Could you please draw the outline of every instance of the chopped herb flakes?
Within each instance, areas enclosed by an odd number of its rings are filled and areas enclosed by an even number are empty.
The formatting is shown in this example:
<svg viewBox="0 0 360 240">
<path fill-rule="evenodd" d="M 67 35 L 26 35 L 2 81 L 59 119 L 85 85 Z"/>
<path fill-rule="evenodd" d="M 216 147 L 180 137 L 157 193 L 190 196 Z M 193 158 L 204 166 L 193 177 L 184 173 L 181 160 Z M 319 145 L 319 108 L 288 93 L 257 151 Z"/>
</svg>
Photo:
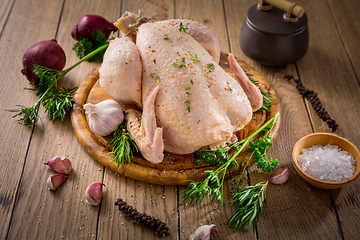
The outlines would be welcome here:
<svg viewBox="0 0 360 240">
<path fill-rule="evenodd" d="M 184 27 L 181 21 L 179 27 L 179 32 L 183 31 L 184 32 L 186 33 L 186 30 L 189 28 Z"/>
<path fill-rule="evenodd" d="M 186 58 L 182 58 L 182 62 L 179 66 L 179 68 L 184 67 L 186 67 L 185 62 L 186 64 L 185 59 Z"/>
<path fill-rule="evenodd" d="M 164 40 L 169 40 L 169 36 L 166 35 L 164 38 Z"/>
<path fill-rule="evenodd" d="M 192 61 L 196 62 L 200 62 L 201 61 L 197 59 L 197 54 L 195 54 L 195 58 L 190 52 L 190 54 Z"/>
<path fill-rule="evenodd" d="M 213 72 L 215 69 L 215 67 L 213 63 L 211 63 L 207 64 L 207 65 L 209 69 L 209 72 Z"/>
<path fill-rule="evenodd" d="M 160 77 L 156 75 L 155 77 L 155 72 L 151 72 L 153 73 L 149 73 L 148 76 L 152 77 L 150 78 L 155 78 L 155 79 L 158 83 L 160 81 Z"/>
<path fill-rule="evenodd" d="M 230 86 L 229 87 L 228 85 L 228 89 L 232 94 L 233 90 Z"/>
</svg>

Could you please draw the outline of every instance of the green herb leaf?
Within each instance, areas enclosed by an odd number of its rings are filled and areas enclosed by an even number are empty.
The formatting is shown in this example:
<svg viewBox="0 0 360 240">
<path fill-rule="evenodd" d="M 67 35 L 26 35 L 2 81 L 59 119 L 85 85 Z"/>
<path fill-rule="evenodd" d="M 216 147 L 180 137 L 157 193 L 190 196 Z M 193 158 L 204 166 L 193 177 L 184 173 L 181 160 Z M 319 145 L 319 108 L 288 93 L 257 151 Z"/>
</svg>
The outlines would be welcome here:
<svg viewBox="0 0 360 240">
<path fill-rule="evenodd" d="M 151 77 L 154 78 L 155 72 L 151 72 L 153 73 L 150 73 L 147 75 Z"/>
<path fill-rule="evenodd" d="M 66 115 L 68 110 L 72 107 L 72 103 L 71 101 L 73 98 L 72 94 L 77 90 L 77 87 L 70 89 L 66 89 L 62 86 L 59 90 L 53 90 L 48 92 L 44 97 L 42 101 L 42 104 L 45 109 L 45 112 L 47 112 L 50 120 L 54 121 L 55 119 L 59 119 L 63 121 Z"/>
<path fill-rule="evenodd" d="M 186 65 L 185 58 L 182 58 L 182 61 L 180 65 L 179 64 L 179 68 L 186 67 L 185 63 Z"/>
<path fill-rule="evenodd" d="M 10 110 L 6 110 L 12 112 L 16 112 L 18 113 L 12 117 L 20 117 L 19 122 L 24 124 L 29 125 L 37 123 L 38 119 L 36 111 L 40 104 L 50 91 L 53 91 L 56 83 L 70 71 L 83 62 L 89 59 L 94 56 L 98 53 L 104 50 L 108 47 L 108 44 L 105 44 L 87 55 L 83 58 L 70 67 L 65 70 L 60 71 L 40 66 L 36 68 L 37 74 L 40 77 L 40 82 L 43 81 L 45 83 L 38 92 L 42 94 L 38 101 L 29 108 L 20 105 L 16 105 L 21 109 Z M 49 78 L 47 80 L 41 80 L 41 78 Z M 45 86 L 47 86 L 47 88 L 44 92 Z"/>
<path fill-rule="evenodd" d="M 133 156 L 133 152 L 138 152 L 138 149 L 132 137 L 128 132 L 126 128 L 127 122 L 127 120 L 125 116 L 124 120 L 115 131 L 113 135 L 113 139 L 106 144 L 107 145 L 111 145 L 114 149 L 108 154 L 112 154 L 113 158 L 112 162 L 116 162 L 119 168 L 120 164 L 124 165 L 131 162 L 131 157 Z"/>
<path fill-rule="evenodd" d="M 195 54 L 195 58 L 190 52 L 190 54 L 192 61 L 196 62 L 200 62 L 201 61 L 197 59 L 197 54 Z"/>
<path fill-rule="evenodd" d="M 183 31 L 184 32 L 186 33 L 186 30 L 189 28 L 184 27 L 182 22 L 180 22 L 179 28 L 179 32 Z"/>
<path fill-rule="evenodd" d="M 95 30 L 93 34 L 93 39 L 92 41 L 88 40 L 90 39 L 84 38 L 74 44 L 73 50 L 75 51 L 77 55 L 80 59 L 87 55 L 93 51 L 107 43 L 108 41 L 105 34 L 98 30 Z M 87 61 L 92 62 L 98 59 L 102 63 L 103 59 L 106 49 L 102 50 L 104 51 L 99 52 L 95 55 L 87 60 Z"/>
<path fill-rule="evenodd" d="M 189 200 L 192 202 L 201 202 L 205 195 L 213 196 L 211 201 L 215 200 L 215 199 L 220 201 L 222 207 L 223 201 L 223 183 L 228 169 L 237 164 L 236 157 L 244 150 L 245 150 L 251 139 L 252 139 L 260 133 L 269 128 L 266 134 L 269 136 L 272 130 L 279 115 L 278 113 L 271 118 L 258 129 L 248 137 L 238 142 L 232 143 L 226 148 L 219 148 L 215 151 L 197 151 L 196 154 L 201 158 L 196 162 L 204 161 L 207 163 L 214 165 L 217 164 L 221 164 L 216 170 L 212 171 L 204 171 L 209 174 L 206 179 L 202 182 L 190 181 L 188 188 L 184 190 L 184 194 L 182 198 L 182 203 Z M 247 163 L 242 166 L 247 166 L 251 159 L 247 159 Z M 235 151 L 230 151 L 230 149 L 235 149 Z"/>
<path fill-rule="evenodd" d="M 213 72 L 215 69 L 215 67 L 213 63 L 211 63 L 207 64 L 207 65 L 209 69 L 209 72 Z"/>
<path fill-rule="evenodd" d="M 158 76 L 155 77 L 157 81 L 158 83 L 160 81 L 160 77 Z"/>
<path fill-rule="evenodd" d="M 263 205 L 266 199 L 266 190 L 268 185 L 268 181 L 264 182 L 260 182 L 253 186 L 249 186 L 243 189 L 236 188 L 234 192 L 232 193 L 232 197 L 234 201 L 231 207 L 238 207 L 237 212 L 231 217 L 227 223 L 229 227 L 235 226 L 236 230 L 244 226 L 247 226 L 247 228 L 250 228 L 252 222 L 253 225 L 253 230 L 255 233 L 255 227 L 257 222 L 258 222 L 263 210 Z"/>
<path fill-rule="evenodd" d="M 169 40 L 169 36 L 167 34 L 164 38 L 164 40 Z"/>
</svg>

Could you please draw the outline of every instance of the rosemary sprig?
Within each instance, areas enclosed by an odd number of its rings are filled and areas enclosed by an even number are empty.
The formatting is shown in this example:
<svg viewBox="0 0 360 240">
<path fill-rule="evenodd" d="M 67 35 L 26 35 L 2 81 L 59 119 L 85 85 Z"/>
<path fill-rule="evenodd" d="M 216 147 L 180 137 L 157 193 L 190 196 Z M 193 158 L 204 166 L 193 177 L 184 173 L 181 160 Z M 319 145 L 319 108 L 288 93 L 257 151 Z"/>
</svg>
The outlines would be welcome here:
<svg viewBox="0 0 360 240">
<path fill-rule="evenodd" d="M 128 132 L 126 128 L 127 123 L 127 119 L 125 117 L 124 120 L 118 127 L 115 131 L 113 135 L 113 139 L 109 141 L 106 145 L 110 145 L 113 147 L 113 151 L 108 154 L 112 154 L 113 158 L 112 162 L 116 162 L 119 168 L 120 164 L 125 165 L 126 162 L 129 163 L 131 162 L 131 157 L 133 156 L 133 152 L 138 152 L 138 148 L 130 134 Z"/>
<path fill-rule="evenodd" d="M 271 104 L 273 103 L 272 98 L 272 96 L 268 93 L 264 91 L 261 90 L 258 85 L 260 83 L 252 78 L 253 75 L 247 72 L 249 71 L 244 69 L 243 70 L 248 77 L 251 82 L 258 87 L 262 95 L 263 99 L 263 104 L 261 108 L 259 109 L 263 114 L 270 111 Z"/>
<path fill-rule="evenodd" d="M 266 190 L 268 185 L 268 181 L 264 182 L 260 182 L 255 185 L 246 187 L 245 189 L 236 188 L 235 192 L 232 193 L 234 201 L 231 207 L 239 207 L 235 214 L 231 217 L 227 223 L 229 227 L 235 226 L 236 230 L 246 225 L 248 229 L 253 223 L 253 230 L 255 233 L 255 227 L 257 222 L 258 222 L 263 210 L 263 204 L 266 199 Z"/>
<path fill-rule="evenodd" d="M 225 163 L 215 170 L 209 170 L 204 172 L 209 174 L 206 179 L 202 182 L 198 182 L 189 180 L 188 188 L 184 190 L 184 194 L 182 198 L 182 204 L 190 199 L 190 204 L 195 201 L 197 203 L 201 203 L 205 195 L 213 195 L 211 201 L 216 199 L 221 202 L 221 208 L 223 204 L 223 185 L 226 173 L 229 167 L 234 166 L 234 165 L 238 166 L 238 162 L 236 161 L 236 157 L 244 150 L 250 141 L 252 139 L 258 134 L 262 132 L 270 126 L 266 134 L 269 136 L 279 115 L 279 112 L 271 118 L 264 124 L 247 138 L 240 141 L 240 143 L 232 145 L 236 150 L 234 152 L 230 152 L 230 148 L 228 149 L 224 149 L 218 148 L 216 156 L 211 153 L 212 159 L 208 161 L 214 161 L 218 160 L 217 155 L 219 153 L 219 149 L 221 149 L 220 156 L 225 159 Z M 261 161 L 261 159 L 256 159 L 257 155 L 253 154 L 252 156 L 255 162 Z M 263 165 L 258 165 L 259 168 Z M 265 171 L 266 169 L 262 169 Z"/>
<path fill-rule="evenodd" d="M 19 117 L 18 122 L 22 123 L 26 125 L 31 125 L 37 123 L 38 119 L 37 113 L 37 109 L 42 101 L 47 97 L 49 92 L 53 91 L 55 84 L 70 71 L 77 66 L 83 62 L 89 59 L 98 53 L 102 51 L 108 47 L 108 44 L 105 44 L 87 55 L 83 58 L 70 67 L 64 70 L 59 71 L 57 70 L 51 69 L 41 66 L 35 66 L 36 72 L 40 78 L 40 82 L 44 82 L 41 91 L 37 91 L 42 94 L 38 101 L 28 108 L 24 107 L 25 106 L 17 105 L 20 109 L 10 110 L 8 111 L 12 112 L 18 112 L 12 118 Z M 65 115 L 63 115 L 64 111 L 60 110 L 56 112 L 61 114 L 56 114 L 58 117 L 59 115 L 62 120 Z M 62 104 L 57 106 L 58 107 L 64 106 L 67 107 L 67 104 Z M 47 89 L 44 92 L 44 87 L 47 83 L 48 85 Z"/>
</svg>

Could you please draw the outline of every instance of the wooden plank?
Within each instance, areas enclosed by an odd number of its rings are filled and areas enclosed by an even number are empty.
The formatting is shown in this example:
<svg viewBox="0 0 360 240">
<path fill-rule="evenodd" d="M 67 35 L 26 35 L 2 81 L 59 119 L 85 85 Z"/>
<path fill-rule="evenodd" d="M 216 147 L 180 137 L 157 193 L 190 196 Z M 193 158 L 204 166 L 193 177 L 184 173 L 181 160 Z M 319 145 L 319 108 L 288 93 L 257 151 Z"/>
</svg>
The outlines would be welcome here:
<svg viewBox="0 0 360 240">
<path fill-rule="evenodd" d="M 14 1 L 15 0 L 4 0 L 0 6 L 0 33 L 1 33 L 3 29 L 7 19 L 10 13 L 12 5 L 13 5 Z"/>
<path fill-rule="evenodd" d="M 339 1 L 329 0 L 328 3 L 330 8 L 330 12 L 334 19 L 335 23 L 336 30 L 340 35 L 341 41 L 345 48 L 346 52 L 350 59 L 352 67 L 353 67 L 359 83 L 360 69 L 360 58 L 359 54 L 360 50 L 360 46 L 359 42 L 360 36 L 360 22 L 358 18 L 358 14 L 360 10 L 358 1 L 354 0 L 348 0 L 343 2 Z"/>
<path fill-rule="evenodd" d="M 330 9 L 326 1 L 312 1 L 310 6 L 310 2 L 306 2 L 309 16 L 316 16 L 316 21 L 309 18 L 309 27 L 311 39 L 309 49 L 311 49 L 298 66 L 301 78 L 306 87 L 322 93 L 319 97 L 322 102 L 323 106 L 336 121 L 340 125 L 335 134 L 346 138 L 353 142 L 357 147 L 360 147 L 359 123 L 360 113 L 357 109 L 359 108 L 360 96 L 360 89 L 358 76 L 359 62 L 352 56 L 356 53 L 358 46 L 353 46 L 351 43 L 356 40 L 356 30 L 354 36 L 345 38 L 343 34 L 346 27 L 345 23 L 355 20 L 351 17 L 356 15 L 350 10 L 354 6 L 352 1 L 342 1 L 342 8 L 350 11 L 348 15 L 344 12 L 344 20 L 338 20 L 340 8 Z M 360 186 L 360 180 L 358 180 L 340 190 L 332 190 L 331 193 L 335 203 L 341 221 L 341 225 L 345 239 L 356 239 L 360 234 L 360 230 L 357 225 L 357 221 L 360 216 L 360 203 L 359 205 L 360 194 L 357 190 Z M 315 112 L 311 109 L 311 115 L 317 132 L 331 132 L 323 122 L 317 117 Z M 317 13 L 316 9 L 322 9 L 321 14 Z M 341 28 L 336 21 L 341 22 Z M 332 3 L 330 6 L 336 7 Z M 334 21 L 333 16 L 337 16 Z"/>
<path fill-rule="evenodd" d="M 0 143 L 1 147 L 0 156 L 1 173 L 0 178 L 0 216 L 0 239 L 4 239 L 7 235 L 15 202 L 17 197 L 21 197 L 23 193 L 18 191 L 18 187 L 25 161 L 27 149 L 32 132 L 32 128 L 17 123 L 12 117 L 14 113 L 3 111 L 11 109 L 15 109 L 17 104 L 28 106 L 28 107 L 38 99 L 33 92 L 23 89 L 31 86 L 26 79 L 21 73 L 22 65 L 22 57 L 26 50 L 32 45 L 41 40 L 54 38 L 57 26 L 57 20 L 53 21 L 54 18 L 58 19 L 60 15 L 61 9 L 62 1 L 17 1 L 14 5 L 5 25 L 4 24 L 11 5 L 13 1 L 3 1 L 1 8 L 1 23 L 2 33 L 0 41 L 1 64 L 0 73 L 2 77 L 1 82 L 0 97 L 3 114 L 4 117 L 0 119 L 1 127 L 1 132 Z M 43 14 L 37 14 L 41 10 Z M 55 9 L 50 12 L 49 9 Z"/>
<path fill-rule="evenodd" d="M 86 203 L 84 193 L 87 186 L 93 182 L 102 182 L 104 174 L 103 167 L 89 156 L 79 143 L 73 131 L 69 116 L 63 121 L 50 122 L 41 108 L 40 114 L 41 120 L 35 128 L 33 139 L 30 146 L 28 159 L 20 185 L 21 196 L 14 211 L 14 215 L 8 239 L 95 239 L 98 229 L 98 217 L 101 207 L 92 207 Z M 63 12 L 57 36 L 58 43 L 62 46 L 67 56 L 67 68 L 78 60 L 75 53 L 72 49 L 74 41 L 71 37 L 70 33 L 76 22 L 86 14 L 97 14 L 114 21 L 119 16 L 120 2 L 116 1 L 76 1 L 66 1 L 62 10 L 62 2 L 55 7 L 53 1 L 47 1 L 48 5 L 52 4 L 49 9 L 42 10 L 49 15 L 50 23 L 55 21 L 56 25 L 50 28 L 56 30 L 59 14 L 55 19 L 56 11 Z M 54 172 L 42 163 L 56 155 L 63 155 L 72 160 L 73 170 L 68 179 L 59 189 L 54 192 L 47 189 L 46 180 Z M 68 86 L 77 86 L 83 77 L 99 63 L 83 63 L 62 80 L 62 84 Z M 39 37 L 43 33 L 47 29 L 39 28 Z M 27 12 L 23 8 L 21 12 Z"/>
<path fill-rule="evenodd" d="M 169 227 L 170 239 L 177 239 L 178 231 L 178 213 L 177 209 L 178 199 L 177 186 L 164 186 L 142 182 L 128 178 L 106 169 L 104 182 L 109 188 L 109 196 L 102 205 L 100 216 L 99 239 L 160 239 L 161 237 L 155 233 L 151 228 L 145 227 L 126 217 L 124 213 L 120 212 L 114 204 L 117 198 L 121 198 L 129 204 L 136 208 L 139 212 L 143 212 L 161 220 Z M 144 16 L 153 16 L 156 12 L 156 19 L 161 20 L 174 17 L 174 4 L 173 0 L 157 1 L 131 0 L 133 1 L 124 1 L 121 11 L 123 14 L 126 10 L 137 14 L 141 8 Z"/>
<path fill-rule="evenodd" d="M 307 236 L 316 236 L 329 237 L 329 239 L 338 237 L 336 222 L 331 210 L 331 203 L 329 195 L 327 191 L 315 189 L 311 187 L 301 179 L 292 166 L 291 159 L 292 145 L 301 137 L 312 132 L 311 126 L 307 115 L 307 111 L 302 98 L 298 93 L 294 84 L 284 80 L 284 74 L 292 74 L 297 77 L 296 70 L 294 64 L 281 68 L 269 68 L 260 65 L 246 57 L 240 48 L 239 41 L 239 35 L 241 27 L 245 19 L 247 10 L 256 3 L 252 1 L 243 1 L 240 7 L 238 1 L 225 1 L 225 7 L 229 32 L 229 37 L 233 53 L 253 65 L 258 71 L 264 75 L 273 86 L 280 101 L 281 109 L 281 125 L 279 134 L 273 145 L 273 150 L 270 150 L 268 154 L 279 159 L 279 165 L 287 165 L 291 173 L 288 182 L 281 186 L 270 185 L 267 194 L 267 200 L 263 214 L 257 226 L 257 231 L 259 239 L 272 239 L 276 236 L 285 239 L 298 239 L 307 238 Z M 267 180 L 269 176 L 268 174 L 262 174 L 252 173 L 250 180 L 251 184 Z"/>
</svg>

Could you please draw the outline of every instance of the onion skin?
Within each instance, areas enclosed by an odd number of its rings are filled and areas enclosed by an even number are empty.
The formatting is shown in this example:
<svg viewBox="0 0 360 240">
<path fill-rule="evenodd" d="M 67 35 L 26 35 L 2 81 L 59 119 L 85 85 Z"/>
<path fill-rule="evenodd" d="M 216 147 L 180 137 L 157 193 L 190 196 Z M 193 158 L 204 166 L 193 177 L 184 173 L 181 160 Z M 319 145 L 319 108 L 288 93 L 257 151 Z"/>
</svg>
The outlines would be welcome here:
<svg viewBox="0 0 360 240">
<path fill-rule="evenodd" d="M 35 83 L 39 80 L 34 72 L 34 65 L 40 65 L 52 69 L 61 70 L 64 68 L 66 61 L 66 56 L 64 51 L 54 38 L 51 40 L 47 40 L 39 42 L 30 47 L 25 53 L 22 60 L 23 64 L 23 69 L 21 70 L 22 74 L 26 76 L 29 81 Z"/>
<path fill-rule="evenodd" d="M 110 38 L 109 37 L 112 31 L 113 32 L 117 31 L 117 29 L 113 24 L 102 17 L 97 15 L 85 15 L 84 17 L 77 22 L 73 29 L 71 33 L 72 37 L 76 40 L 79 41 L 84 38 L 88 38 L 91 42 L 93 39 L 93 35 L 94 31 L 98 30 L 105 34 L 106 38 Z"/>
</svg>

